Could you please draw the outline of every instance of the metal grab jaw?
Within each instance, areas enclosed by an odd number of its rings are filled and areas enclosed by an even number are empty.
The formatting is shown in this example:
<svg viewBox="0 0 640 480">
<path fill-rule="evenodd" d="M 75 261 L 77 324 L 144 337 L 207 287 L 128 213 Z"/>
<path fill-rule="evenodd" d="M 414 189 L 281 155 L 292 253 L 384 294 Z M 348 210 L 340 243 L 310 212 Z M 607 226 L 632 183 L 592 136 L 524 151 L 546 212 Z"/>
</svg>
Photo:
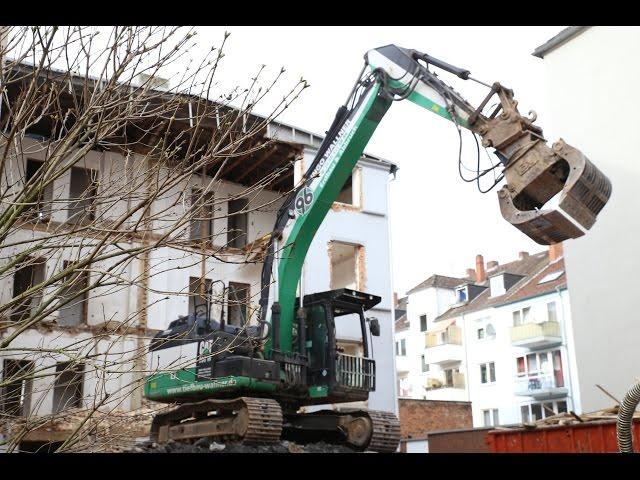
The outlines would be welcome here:
<svg viewBox="0 0 640 480">
<path fill-rule="evenodd" d="M 546 246 L 582 236 L 594 225 L 597 216 L 609 199 L 612 191 L 611 182 L 584 154 L 561 139 L 550 148 L 542 135 L 542 130 L 534 124 L 535 112 L 530 119 L 519 114 L 512 91 L 497 83 L 470 119 L 471 129 L 482 136 L 484 147 L 494 147 L 503 161 L 506 184 L 498 193 L 501 212 L 504 218 L 536 242 Z M 493 94 L 498 94 L 500 101 L 498 108 L 488 117 L 481 115 L 480 111 Z M 546 204 L 557 196 L 558 203 L 556 208 L 544 208 Z"/>
<path fill-rule="evenodd" d="M 550 148 L 541 140 L 523 155 L 508 164 L 505 170 L 506 185 L 498 192 L 500 207 L 503 217 L 536 242 L 546 246 L 582 236 L 593 226 L 599 213 L 605 205 L 610 197 L 612 189 L 610 180 L 581 152 L 561 139 Z M 557 194 L 559 195 L 557 208 L 545 209 L 544 205 Z"/>
</svg>

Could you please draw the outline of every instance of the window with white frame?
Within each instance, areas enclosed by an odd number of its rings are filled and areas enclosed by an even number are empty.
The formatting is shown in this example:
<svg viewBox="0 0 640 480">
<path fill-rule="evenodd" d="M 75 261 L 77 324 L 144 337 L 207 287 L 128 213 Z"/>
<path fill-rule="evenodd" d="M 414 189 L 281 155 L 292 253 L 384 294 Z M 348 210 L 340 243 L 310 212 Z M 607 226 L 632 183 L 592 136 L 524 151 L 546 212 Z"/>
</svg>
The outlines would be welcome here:
<svg viewBox="0 0 640 480">
<path fill-rule="evenodd" d="M 496 335 L 496 333 L 495 329 L 491 323 L 487 323 L 485 329 L 486 338 L 489 339 L 494 339 Z"/>
<path fill-rule="evenodd" d="M 396 342 L 396 355 L 401 356 L 406 356 L 406 339 L 402 339 Z"/>
<path fill-rule="evenodd" d="M 557 322 L 557 319 L 556 302 L 554 301 L 552 302 L 547 303 L 547 313 L 548 321 Z"/>
<path fill-rule="evenodd" d="M 483 425 L 487 427 L 490 426 L 495 426 L 499 425 L 499 409 L 484 409 L 482 411 L 483 421 Z"/>
<path fill-rule="evenodd" d="M 456 289 L 456 293 L 457 301 L 460 302 L 464 302 L 468 299 L 467 292 L 467 286 Z"/>
<path fill-rule="evenodd" d="M 525 405 L 521 405 L 521 420 L 523 423 L 534 422 L 538 420 L 544 419 L 557 414 L 568 412 L 568 405 L 566 399 L 564 400 L 538 402 Z"/>
<path fill-rule="evenodd" d="M 455 385 L 454 380 L 457 374 L 459 374 L 459 368 L 451 368 L 447 369 L 444 369 L 443 372 L 444 372 L 445 384 L 446 387 L 454 387 Z"/>
<path fill-rule="evenodd" d="M 429 365 L 426 360 L 426 355 L 422 354 L 421 357 L 421 364 L 422 372 L 424 373 L 429 372 Z"/>
<path fill-rule="evenodd" d="M 513 320 L 513 326 L 517 326 L 531 322 L 531 307 L 526 307 L 512 312 Z"/>
<path fill-rule="evenodd" d="M 481 383 L 484 384 L 494 383 L 496 381 L 495 368 L 495 362 L 489 362 L 487 363 L 480 364 L 480 375 Z"/>
<path fill-rule="evenodd" d="M 517 357 L 516 362 L 517 376 L 520 381 L 528 381 L 529 384 L 527 388 L 532 389 L 551 387 L 551 388 L 564 387 L 564 382 L 562 361 L 562 357 L 560 349 L 547 351 L 530 353 L 526 355 Z"/>
<path fill-rule="evenodd" d="M 488 322 L 488 319 L 482 319 L 479 323 L 479 325 L 476 331 L 478 341 L 479 340 L 491 340 L 495 339 L 496 334 L 495 329 L 492 324 Z"/>
<path fill-rule="evenodd" d="M 420 318 L 420 331 L 423 332 L 427 331 L 427 316 L 426 314 L 422 314 L 419 318 Z"/>
</svg>

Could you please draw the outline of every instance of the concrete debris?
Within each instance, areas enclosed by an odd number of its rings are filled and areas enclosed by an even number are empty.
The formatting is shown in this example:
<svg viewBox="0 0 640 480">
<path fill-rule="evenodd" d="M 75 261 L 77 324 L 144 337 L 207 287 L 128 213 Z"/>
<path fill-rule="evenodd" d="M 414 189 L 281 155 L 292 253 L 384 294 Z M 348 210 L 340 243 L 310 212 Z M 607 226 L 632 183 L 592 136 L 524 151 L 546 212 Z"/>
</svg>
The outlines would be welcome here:
<svg viewBox="0 0 640 480">
<path fill-rule="evenodd" d="M 0 432 L 8 438 L 19 438 L 23 441 L 38 442 L 63 442 L 75 432 L 73 448 L 69 451 L 88 452 L 99 452 L 112 453 L 128 451 L 137 443 L 136 439 L 148 437 L 151 423 L 154 415 L 168 407 L 166 405 L 149 402 L 144 402 L 143 407 L 135 410 L 126 412 L 117 410 L 101 411 L 92 411 L 81 409 L 70 409 L 62 413 L 28 419 L 21 417 L 6 419 L 0 424 Z"/>
<path fill-rule="evenodd" d="M 360 453 L 355 450 L 343 445 L 336 445 L 323 442 L 319 442 L 302 445 L 287 441 L 282 441 L 276 444 L 264 445 L 244 445 L 237 443 L 221 444 L 214 442 L 205 442 L 201 439 L 193 444 L 189 444 L 172 441 L 162 444 L 158 444 L 151 442 L 147 442 L 138 445 L 128 452 L 133 453 L 282 453 Z"/>
</svg>

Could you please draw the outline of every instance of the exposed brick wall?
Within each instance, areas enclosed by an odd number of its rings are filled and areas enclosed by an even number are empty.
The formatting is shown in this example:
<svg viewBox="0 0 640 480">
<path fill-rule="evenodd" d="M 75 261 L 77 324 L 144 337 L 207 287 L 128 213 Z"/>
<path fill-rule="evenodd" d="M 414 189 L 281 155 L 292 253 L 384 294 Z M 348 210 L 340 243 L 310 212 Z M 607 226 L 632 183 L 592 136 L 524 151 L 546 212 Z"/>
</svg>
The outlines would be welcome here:
<svg viewBox="0 0 640 480">
<path fill-rule="evenodd" d="M 424 438 L 428 432 L 433 431 L 447 429 L 453 429 L 472 428 L 472 415 L 471 402 L 444 401 L 409 399 L 399 399 L 399 410 L 401 429 L 401 436 L 403 439 L 412 438 Z"/>
</svg>

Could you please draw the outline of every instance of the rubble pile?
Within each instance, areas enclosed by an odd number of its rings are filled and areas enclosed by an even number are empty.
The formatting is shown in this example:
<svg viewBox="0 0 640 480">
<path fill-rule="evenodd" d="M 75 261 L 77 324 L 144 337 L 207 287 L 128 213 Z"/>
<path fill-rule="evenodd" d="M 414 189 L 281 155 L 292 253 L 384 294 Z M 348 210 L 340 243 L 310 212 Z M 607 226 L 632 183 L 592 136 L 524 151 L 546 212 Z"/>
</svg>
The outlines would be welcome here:
<svg viewBox="0 0 640 480">
<path fill-rule="evenodd" d="M 344 445 L 329 444 L 324 442 L 319 442 L 302 445 L 284 440 L 276 444 L 268 445 L 244 445 L 236 443 L 224 444 L 209 441 L 208 439 L 203 439 L 192 444 L 170 441 L 163 444 L 157 444 L 150 442 L 144 442 L 137 445 L 128 452 L 135 453 L 359 453 L 359 452 Z"/>
<path fill-rule="evenodd" d="M 508 430 L 521 428 L 532 429 L 542 428 L 554 426 L 560 426 L 599 421 L 616 421 L 619 409 L 618 405 L 612 407 L 592 412 L 584 413 L 579 415 L 572 411 L 558 414 L 541 419 L 534 422 L 525 422 L 521 424 L 506 426 L 498 426 L 495 430 Z M 634 419 L 640 419 L 640 412 L 634 413 Z"/>
</svg>

